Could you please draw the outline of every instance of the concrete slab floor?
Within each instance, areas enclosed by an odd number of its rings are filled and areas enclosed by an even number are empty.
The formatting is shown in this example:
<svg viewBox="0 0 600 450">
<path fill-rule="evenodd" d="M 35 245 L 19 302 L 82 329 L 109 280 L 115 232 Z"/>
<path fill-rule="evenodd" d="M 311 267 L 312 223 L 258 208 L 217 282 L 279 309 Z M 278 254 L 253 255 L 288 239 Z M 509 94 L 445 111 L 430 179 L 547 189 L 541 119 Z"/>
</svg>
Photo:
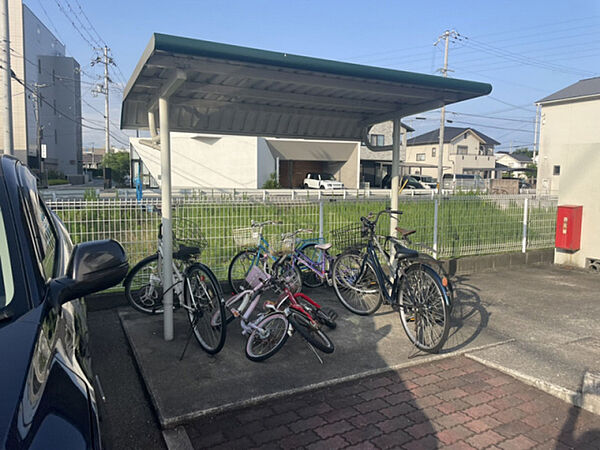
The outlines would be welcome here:
<svg viewBox="0 0 600 450">
<path fill-rule="evenodd" d="M 228 327 L 227 340 L 224 349 L 215 356 L 206 355 L 193 339 L 183 361 L 179 360 L 189 332 L 187 318 L 181 310 L 175 313 L 175 339 L 169 343 L 162 340 L 162 318 L 142 315 L 130 309 L 122 309 L 118 312 L 163 427 L 172 427 L 199 416 L 245 405 L 263 399 L 337 382 L 341 380 L 427 361 L 430 356 L 416 352 L 408 340 L 398 318 L 389 307 L 384 306 L 374 315 L 365 317 L 352 314 L 341 305 L 330 288 L 305 291 L 324 306 L 332 307 L 339 313 L 337 329 L 327 332 L 337 348 L 332 355 L 320 354 L 325 363 L 321 364 L 299 335 L 292 336 L 278 354 L 263 363 L 253 363 L 246 358 L 244 352 L 245 339 L 236 321 Z M 459 288 L 449 338 L 440 358 L 447 354 L 506 342 L 507 338 L 488 327 L 489 317 L 476 288 L 466 285 Z"/>
</svg>

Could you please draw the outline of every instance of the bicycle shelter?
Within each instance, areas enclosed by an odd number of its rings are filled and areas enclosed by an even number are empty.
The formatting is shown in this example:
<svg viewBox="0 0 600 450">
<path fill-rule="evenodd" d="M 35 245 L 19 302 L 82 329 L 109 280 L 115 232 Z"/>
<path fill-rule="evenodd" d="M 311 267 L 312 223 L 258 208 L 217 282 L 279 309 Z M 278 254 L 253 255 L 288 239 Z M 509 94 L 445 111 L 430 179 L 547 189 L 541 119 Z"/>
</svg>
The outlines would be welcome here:
<svg viewBox="0 0 600 450">
<path fill-rule="evenodd" d="M 172 237 L 170 155 L 170 131 L 290 138 L 362 141 L 373 151 L 392 151 L 392 210 L 398 206 L 400 138 L 401 118 L 473 98 L 489 94 L 493 88 L 490 84 L 287 54 L 162 34 L 153 34 L 125 88 L 121 117 L 121 129 L 150 130 L 149 144 L 161 147 L 161 185 L 163 236 L 163 282 L 169 287 L 172 283 Z M 375 124 L 390 120 L 394 122 L 392 146 L 372 146 L 367 139 L 370 128 Z M 172 290 L 167 290 L 164 297 L 164 339 L 173 339 Z M 392 218 L 390 233 L 395 234 L 396 221 Z M 156 118 L 157 112 L 159 117 L 158 132 Z"/>
</svg>

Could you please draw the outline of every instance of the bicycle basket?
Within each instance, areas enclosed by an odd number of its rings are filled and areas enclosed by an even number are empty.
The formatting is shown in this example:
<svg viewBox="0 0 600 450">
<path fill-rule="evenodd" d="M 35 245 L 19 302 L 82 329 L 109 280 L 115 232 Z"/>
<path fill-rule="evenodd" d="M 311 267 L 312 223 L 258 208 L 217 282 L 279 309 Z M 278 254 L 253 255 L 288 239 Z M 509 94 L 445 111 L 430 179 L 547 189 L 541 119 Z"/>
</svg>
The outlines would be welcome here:
<svg viewBox="0 0 600 450">
<path fill-rule="evenodd" d="M 270 246 L 274 254 L 279 256 L 292 253 L 294 251 L 296 244 L 296 235 L 293 233 L 283 233 L 280 240 L 275 242 Z"/>
<path fill-rule="evenodd" d="M 175 251 L 184 251 L 184 253 L 191 255 L 200 255 L 204 249 L 208 247 L 208 240 L 204 236 L 197 232 L 197 236 L 193 238 L 179 238 L 174 236 Z"/>
<path fill-rule="evenodd" d="M 246 227 L 242 228 L 233 229 L 232 232 L 233 239 L 236 246 L 243 247 L 254 247 L 259 245 L 262 231 L 262 227 Z"/>
<path fill-rule="evenodd" d="M 356 225 L 350 225 L 331 231 L 331 243 L 338 249 L 342 251 L 348 248 L 362 245 L 368 240 L 361 224 Z"/>
<path fill-rule="evenodd" d="M 252 266 L 248 274 L 245 279 L 249 286 L 255 289 L 259 284 L 265 282 L 272 277 L 257 266 Z"/>
</svg>

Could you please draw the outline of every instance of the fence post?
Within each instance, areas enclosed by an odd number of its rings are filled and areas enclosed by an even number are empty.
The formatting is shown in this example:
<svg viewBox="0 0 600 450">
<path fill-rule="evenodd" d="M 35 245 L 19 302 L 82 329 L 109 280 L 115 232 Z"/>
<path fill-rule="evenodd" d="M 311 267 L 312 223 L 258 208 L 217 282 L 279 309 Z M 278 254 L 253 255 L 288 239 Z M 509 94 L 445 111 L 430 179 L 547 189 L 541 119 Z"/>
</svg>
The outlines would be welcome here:
<svg viewBox="0 0 600 450">
<path fill-rule="evenodd" d="M 522 253 L 526 253 L 527 245 L 527 233 L 528 211 L 528 199 L 527 196 L 524 200 L 523 224 L 523 228 L 522 249 Z"/>
<path fill-rule="evenodd" d="M 295 191 L 293 188 L 291 191 L 291 200 L 294 200 L 295 198 Z"/>
<path fill-rule="evenodd" d="M 433 258 L 438 259 L 438 227 L 439 205 L 439 199 L 436 197 L 434 201 L 434 217 L 433 240 Z"/>
<path fill-rule="evenodd" d="M 324 206 L 323 201 L 324 200 L 320 199 L 319 204 L 319 238 L 322 240 L 324 236 Z"/>
</svg>

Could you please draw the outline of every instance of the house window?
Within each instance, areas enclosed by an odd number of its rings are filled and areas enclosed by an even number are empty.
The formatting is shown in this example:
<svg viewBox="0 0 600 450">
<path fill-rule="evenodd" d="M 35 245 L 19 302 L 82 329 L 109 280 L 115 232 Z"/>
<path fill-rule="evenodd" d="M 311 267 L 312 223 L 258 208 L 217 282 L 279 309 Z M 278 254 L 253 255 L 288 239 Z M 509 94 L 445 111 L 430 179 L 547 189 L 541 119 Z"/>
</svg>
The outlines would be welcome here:
<svg viewBox="0 0 600 450">
<path fill-rule="evenodd" d="M 463 155 L 469 154 L 468 153 L 468 146 L 458 145 L 456 149 L 456 154 Z"/>
<path fill-rule="evenodd" d="M 560 175 L 560 165 L 554 165 L 553 168 L 553 175 L 557 176 Z"/>
<path fill-rule="evenodd" d="M 431 158 L 436 157 L 436 149 L 434 146 L 431 150 L 431 155 L 433 157 Z"/>
<path fill-rule="evenodd" d="M 41 60 L 42 59 L 38 59 L 38 74 L 41 74 L 42 73 Z"/>
<path fill-rule="evenodd" d="M 53 106 L 54 114 L 55 116 L 57 112 L 56 111 L 56 101 L 54 98 L 53 102 Z"/>
<path fill-rule="evenodd" d="M 55 144 L 59 143 L 57 142 L 58 140 L 57 135 L 57 131 L 55 128 L 54 133 L 54 140 Z"/>
<path fill-rule="evenodd" d="M 425 161 L 425 157 L 426 157 L 425 153 L 417 153 L 416 156 L 416 161 Z"/>
<path fill-rule="evenodd" d="M 385 136 L 381 134 L 371 134 L 370 137 L 370 141 L 371 145 L 380 146 L 384 146 L 385 144 Z"/>
</svg>

